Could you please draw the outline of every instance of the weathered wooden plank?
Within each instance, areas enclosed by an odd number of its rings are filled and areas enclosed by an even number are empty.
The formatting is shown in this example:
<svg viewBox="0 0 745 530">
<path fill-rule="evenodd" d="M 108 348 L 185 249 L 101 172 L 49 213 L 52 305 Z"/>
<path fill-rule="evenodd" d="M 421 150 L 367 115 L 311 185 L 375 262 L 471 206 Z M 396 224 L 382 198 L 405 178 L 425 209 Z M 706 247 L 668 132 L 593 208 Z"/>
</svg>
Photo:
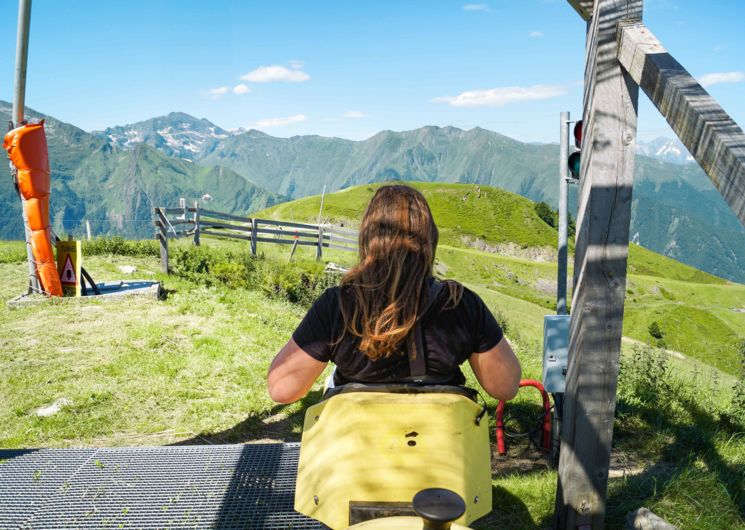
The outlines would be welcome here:
<svg viewBox="0 0 745 530">
<path fill-rule="evenodd" d="M 158 232 L 157 237 L 159 241 L 161 262 L 161 272 L 165 273 L 169 273 L 169 255 L 167 231 L 167 222 L 166 215 L 162 208 L 155 208 L 154 212 L 157 218 L 158 228 Z"/>
<path fill-rule="evenodd" d="M 642 0 L 596 0 L 587 36 L 585 73 L 584 128 L 575 257 L 568 368 L 562 429 L 555 527 L 561 529 L 589 528 L 596 530 L 603 528 L 618 373 L 625 290 L 637 116 L 638 87 L 622 69 L 617 59 L 617 34 L 619 23 L 624 20 L 641 20 Z"/>
<path fill-rule="evenodd" d="M 280 221 L 274 220 L 260 219 L 256 219 L 257 224 L 262 224 L 278 226 L 297 228 L 312 230 L 317 231 L 318 225 L 305 224 L 299 223 Z"/>
<path fill-rule="evenodd" d="M 247 223 L 251 223 L 251 218 L 220 212 L 202 208 L 200 211 L 200 217 L 212 217 L 221 219 L 225 220 L 229 220 Z"/>
<path fill-rule="evenodd" d="M 186 207 L 188 208 L 161 208 L 161 209 L 165 215 L 178 214 L 184 214 L 185 212 L 190 213 L 194 213 L 194 208 L 190 207 Z"/>
<path fill-rule="evenodd" d="M 343 235 L 354 237 L 357 237 L 359 232 L 354 230 L 333 226 L 328 226 L 324 226 L 324 232 L 337 233 Z"/>
<path fill-rule="evenodd" d="M 324 241 L 323 227 L 319 224 L 318 228 L 317 239 L 317 248 L 316 259 L 319 260 L 322 258 L 323 248 L 323 239 Z"/>
<path fill-rule="evenodd" d="M 257 251 L 257 223 L 254 217 L 251 222 L 252 230 L 251 229 L 250 248 L 251 254 L 256 257 Z"/>
<path fill-rule="evenodd" d="M 301 237 L 311 237 L 317 240 L 318 234 L 317 229 L 311 232 L 307 231 L 283 230 L 279 230 L 257 227 L 257 234 L 264 234 L 279 235 L 288 237 L 292 237 L 296 236 Z M 326 236 L 326 239 L 329 239 L 329 236 Z"/>
<path fill-rule="evenodd" d="M 257 237 L 256 240 L 258 242 L 272 243 L 283 244 L 293 244 L 296 240 L 298 245 L 303 246 L 317 246 L 317 241 L 308 241 L 289 239 L 281 239 L 269 238 Z"/>
<path fill-rule="evenodd" d="M 594 0 L 568 0 L 568 2 L 577 12 L 584 20 L 589 21 L 592 17 L 593 10 Z"/>
<path fill-rule="evenodd" d="M 210 230 L 201 229 L 200 233 L 203 236 L 209 236 L 225 238 L 233 239 L 237 239 L 249 241 L 251 240 L 251 235 L 240 235 L 234 232 L 218 232 Z"/>
<path fill-rule="evenodd" d="M 354 245 L 358 245 L 358 238 L 351 238 L 337 235 L 336 233 L 329 233 L 328 231 L 324 231 L 324 235 L 328 238 L 333 240 L 338 241 L 349 243 Z"/>
<path fill-rule="evenodd" d="M 644 24 L 624 24 L 619 33 L 619 61 L 634 81 L 639 85 L 666 119 L 681 141 L 706 173 L 745 227 L 745 133 L 718 103 L 706 91 L 687 70 L 672 57 Z"/>
<path fill-rule="evenodd" d="M 194 225 L 194 238 L 193 242 L 195 246 L 200 246 L 201 243 L 200 238 L 200 233 L 201 229 L 200 222 L 201 218 L 199 205 L 197 201 L 194 201 L 194 208 L 195 210 L 193 219 Z"/>
<path fill-rule="evenodd" d="M 251 226 L 242 226 L 216 221 L 201 219 L 200 221 L 202 228 L 216 228 L 233 230 L 241 232 L 251 232 Z"/>
<path fill-rule="evenodd" d="M 324 243 L 323 247 L 326 248 L 334 249 L 351 251 L 355 252 L 359 251 L 357 247 L 351 247 L 347 246 L 330 244 Z"/>
</svg>

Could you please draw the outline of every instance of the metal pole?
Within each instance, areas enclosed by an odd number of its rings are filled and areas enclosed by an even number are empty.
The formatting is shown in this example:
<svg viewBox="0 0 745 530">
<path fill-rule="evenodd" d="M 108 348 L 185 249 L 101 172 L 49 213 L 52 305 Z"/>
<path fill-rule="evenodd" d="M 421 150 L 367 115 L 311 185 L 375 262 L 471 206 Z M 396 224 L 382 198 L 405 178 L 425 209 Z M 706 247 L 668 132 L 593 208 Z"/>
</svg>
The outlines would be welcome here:
<svg viewBox="0 0 745 530">
<path fill-rule="evenodd" d="M 28 50 L 30 21 L 31 5 L 31 0 L 19 0 L 18 31 L 17 35 L 16 60 L 13 111 L 13 117 L 14 125 L 17 127 L 24 122 L 25 94 Z"/>
<path fill-rule="evenodd" d="M 569 134 L 570 112 L 561 112 L 560 117 L 560 157 L 559 207 L 558 249 L 557 307 L 557 315 L 567 315 L 567 290 L 568 252 L 567 248 L 568 230 L 568 217 L 567 213 L 568 207 L 568 182 L 569 174 L 568 167 L 569 145 Z"/>
<path fill-rule="evenodd" d="M 16 53 L 16 59 L 12 116 L 13 126 L 17 127 L 25 123 L 25 95 L 29 37 L 31 6 L 31 0 L 19 0 L 19 6 Z M 29 292 L 41 292 L 31 246 L 31 234 L 27 217 L 25 211 L 25 199 L 22 198 L 22 204 L 29 276 Z"/>
</svg>

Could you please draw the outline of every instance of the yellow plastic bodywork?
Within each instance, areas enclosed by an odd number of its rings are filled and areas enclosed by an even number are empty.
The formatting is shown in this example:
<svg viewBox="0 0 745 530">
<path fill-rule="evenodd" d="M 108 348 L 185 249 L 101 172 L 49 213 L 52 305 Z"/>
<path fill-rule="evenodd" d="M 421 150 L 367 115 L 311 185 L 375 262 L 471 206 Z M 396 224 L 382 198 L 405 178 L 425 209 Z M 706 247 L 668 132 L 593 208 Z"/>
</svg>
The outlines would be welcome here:
<svg viewBox="0 0 745 530">
<path fill-rule="evenodd" d="M 422 519 L 418 517 L 405 516 L 401 517 L 390 517 L 372 520 L 363 522 L 350 527 L 349 530 L 422 530 L 423 524 Z M 452 530 L 470 530 L 469 528 L 458 524 L 454 524 L 449 528 Z"/>
<path fill-rule="evenodd" d="M 491 512 L 491 466 L 487 416 L 482 418 L 478 426 L 475 421 L 482 408 L 465 396 L 447 393 L 404 394 L 375 392 L 351 392 L 334 396 L 306 410 L 299 461 L 294 510 L 320 521 L 333 529 L 349 528 L 350 502 L 397 502 L 410 503 L 416 493 L 425 488 L 447 488 L 459 494 L 466 502 L 466 513 L 456 522 L 465 525 Z"/>
</svg>

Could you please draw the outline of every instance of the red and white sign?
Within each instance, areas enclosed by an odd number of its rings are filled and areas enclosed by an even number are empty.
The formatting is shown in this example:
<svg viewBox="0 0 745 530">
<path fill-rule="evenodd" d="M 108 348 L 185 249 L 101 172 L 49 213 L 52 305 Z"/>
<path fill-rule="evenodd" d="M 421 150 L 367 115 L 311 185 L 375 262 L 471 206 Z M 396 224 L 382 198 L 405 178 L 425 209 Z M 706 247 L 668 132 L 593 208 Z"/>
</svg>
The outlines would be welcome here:
<svg viewBox="0 0 745 530">
<path fill-rule="evenodd" d="M 72 286 L 77 286 L 77 279 L 74 267 L 70 255 L 68 254 L 65 261 L 64 265 L 60 274 L 60 280 L 63 285 Z"/>
</svg>

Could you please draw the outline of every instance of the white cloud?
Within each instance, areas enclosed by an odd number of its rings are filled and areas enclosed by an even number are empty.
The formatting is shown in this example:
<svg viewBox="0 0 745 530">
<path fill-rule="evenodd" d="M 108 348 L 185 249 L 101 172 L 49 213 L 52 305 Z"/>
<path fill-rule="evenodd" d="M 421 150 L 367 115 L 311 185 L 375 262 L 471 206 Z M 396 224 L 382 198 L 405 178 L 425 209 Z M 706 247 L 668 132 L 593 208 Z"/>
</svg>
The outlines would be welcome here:
<svg viewBox="0 0 745 530">
<path fill-rule="evenodd" d="M 745 81 L 745 72 L 737 71 L 732 72 L 712 73 L 701 76 L 698 80 L 703 87 L 709 87 L 717 84 L 728 83 L 737 83 Z"/>
<path fill-rule="evenodd" d="M 278 126 L 282 126 L 306 121 L 308 119 L 306 115 L 300 114 L 285 117 L 269 118 L 257 121 L 254 125 L 254 127 L 261 128 L 265 128 Z"/>
<path fill-rule="evenodd" d="M 239 84 L 233 87 L 233 92 L 238 95 L 242 95 L 250 92 L 251 91 L 249 87 L 245 84 Z"/>
<path fill-rule="evenodd" d="M 303 68 L 304 67 L 304 63 L 302 61 L 298 60 L 292 60 L 291 62 L 290 60 L 290 65 L 291 69 L 295 70 L 299 70 Z"/>
<path fill-rule="evenodd" d="M 482 3 L 469 3 L 464 5 L 463 4 L 463 9 L 467 11 L 490 11 L 488 4 Z"/>
<path fill-rule="evenodd" d="M 209 89 L 202 91 L 203 95 L 211 99 L 219 99 L 225 95 L 230 91 L 230 87 L 226 86 Z"/>
<path fill-rule="evenodd" d="M 433 98 L 430 102 L 437 103 L 446 103 L 455 107 L 500 106 L 512 103 L 555 98 L 565 94 L 566 90 L 563 86 L 536 85 L 528 87 L 503 87 L 486 90 L 477 90 L 467 91 L 455 96 L 448 96 Z"/>
<path fill-rule="evenodd" d="M 343 116 L 346 118 L 355 119 L 365 118 L 369 115 L 360 111 L 356 111 L 352 110 L 352 111 L 345 112 Z"/>
<path fill-rule="evenodd" d="M 240 77 L 241 80 L 257 83 L 274 82 L 303 82 L 309 80 L 311 77 L 300 69 L 291 69 L 278 65 L 273 65 L 269 66 L 262 66 Z"/>
<path fill-rule="evenodd" d="M 540 38 L 544 36 L 544 33 L 540 31 L 533 31 L 528 35 L 532 38 Z"/>
</svg>

